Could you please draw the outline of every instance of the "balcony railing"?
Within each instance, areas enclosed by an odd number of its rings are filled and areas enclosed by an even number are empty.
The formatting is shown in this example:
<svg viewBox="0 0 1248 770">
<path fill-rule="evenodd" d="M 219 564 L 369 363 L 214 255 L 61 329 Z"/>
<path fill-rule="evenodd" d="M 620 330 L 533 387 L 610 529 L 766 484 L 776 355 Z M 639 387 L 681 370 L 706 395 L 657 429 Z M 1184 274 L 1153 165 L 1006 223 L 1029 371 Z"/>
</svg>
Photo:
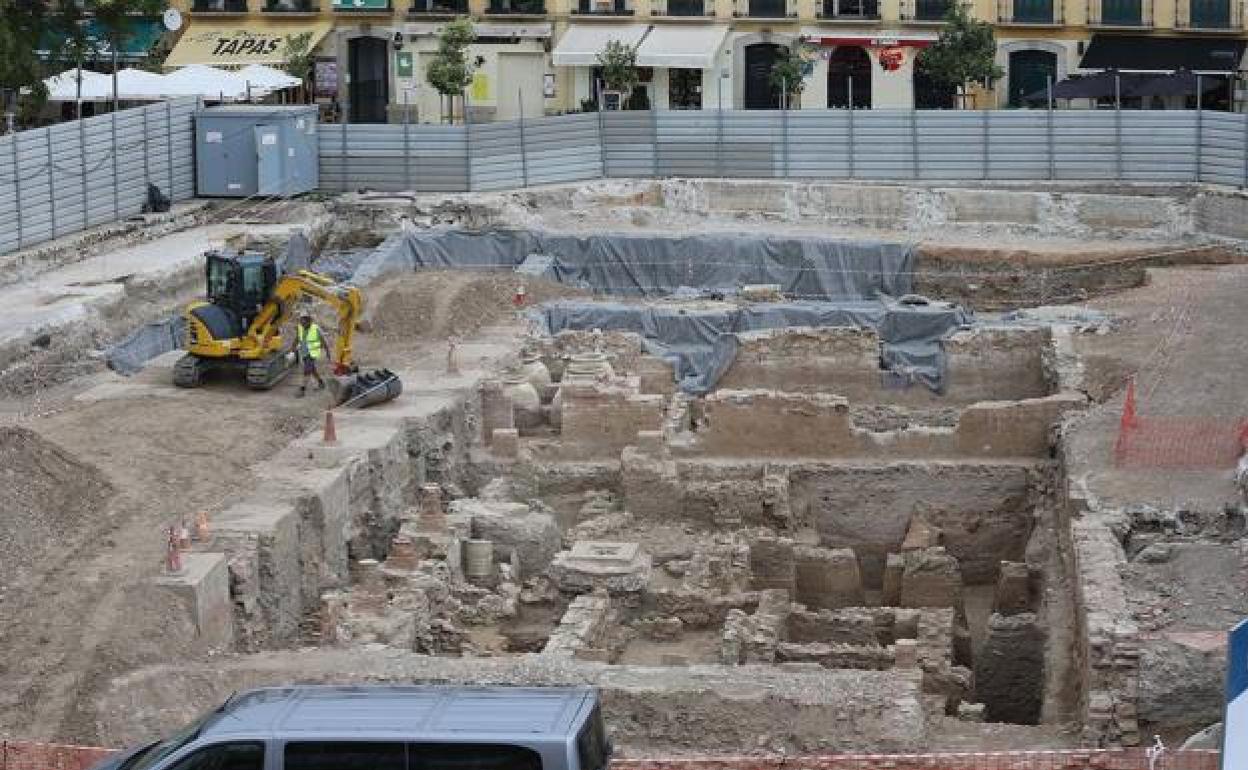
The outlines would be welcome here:
<svg viewBox="0 0 1248 770">
<path fill-rule="evenodd" d="M 580 15 L 603 16 L 630 16 L 634 14 L 631 0 L 579 0 L 578 4 L 572 9 L 573 14 Z"/>
<path fill-rule="evenodd" d="M 651 9 L 652 14 L 658 16 L 685 17 L 692 17 L 715 16 L 713 3 L 706 0 L 652 0 Z"/>
<path fill-rule="evenodd" d="M 1089 26 L 1100 27 L 1139 28 L 1151 28 L 1153 24 L 1153 13 L 1152 0 L 1089 0 L 1087 16 Z"/>
<path fill-rule="evenodd" d="M 311 0 L 266 0 L 263 11 L 267 13 L 315 13 L 319 12 L 319 5 Z"/>
<path fill-rule="evenodd" d="M 1004 24 L 1031 25 L 1061 25 L 1063 21 L 1062 11 L 1063 7 L 1063 0 L 998 0 L 998 22 Z"/>
<path fill-rule="evenodd" d="M 795 0 L 737 0 L 734 15 L 738 17 L 757 18 L 795 18 L 797 14 Z"/>
<path fill-rule="evenodd" d="M 542 15 L 546 14 L 544 0 L 490 0 L 487 13 L 493 15 Z"/>
<path fill-rule="evenodd" d="M 940 22 L 944 20 L 954 0 L 901 0 L 901 18 L 906 21 L 929 22 Z"/>
<path fill-rule="evenodd" d="M 465 15 L 469 13 L 468 0 L 414 0 L 408 11 L 410 15 L 421 16 L 450 16 Z"/>
<path fill-rule="evenodd" d="M 332 0 L 332 7 L 334 11 L 365 14 L 374 13 L 389 13 L 393 10 L 390 0 Z"/>
<path fill-rule="evenodd" d="M 818 17 L 825 20 L 843 20 L 847 21 L 864 20 L 880 20 L 879 0 L 823 0 L 822 6 L 818 12 Z"/>
<path fill-rule="evenodd" d="M 248 10 L 246 0 L 193 0 L 191 9 L 192 13 L 246 13 Z"/>
<path fill-rule="evenodd" d="M 1180 29 L 1207 31 L 1240 31 L 1243 27 L 1243 5 L 1241 0 L 1178 0 L 1176 11 L 1176 27 Z"/>
</svg>

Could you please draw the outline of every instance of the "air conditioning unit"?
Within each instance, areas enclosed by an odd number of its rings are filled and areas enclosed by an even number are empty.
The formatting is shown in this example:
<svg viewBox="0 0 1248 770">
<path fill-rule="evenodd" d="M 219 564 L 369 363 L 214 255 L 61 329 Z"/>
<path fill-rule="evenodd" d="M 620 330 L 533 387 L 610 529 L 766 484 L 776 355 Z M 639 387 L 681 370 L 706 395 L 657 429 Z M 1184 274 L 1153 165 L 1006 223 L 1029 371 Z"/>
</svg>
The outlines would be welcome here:
<svg viewBox="0 0 1248 770">
<path fill-rule="evenodd" d="M 592 11 L 601 13 L 610 12 L 613 8 L 614 4 L 614 0 L 593 0 L 592 5 Z"/>
</svg>

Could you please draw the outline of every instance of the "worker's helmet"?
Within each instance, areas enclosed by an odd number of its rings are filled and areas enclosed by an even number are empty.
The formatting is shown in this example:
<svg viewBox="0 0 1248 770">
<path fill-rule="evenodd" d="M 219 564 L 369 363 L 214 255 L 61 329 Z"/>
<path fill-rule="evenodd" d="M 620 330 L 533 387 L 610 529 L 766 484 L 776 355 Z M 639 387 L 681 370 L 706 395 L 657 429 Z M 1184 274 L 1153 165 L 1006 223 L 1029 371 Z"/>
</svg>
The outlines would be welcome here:
<svg viewBox="0 0 1248 770">
<path fill-rule="evenodd" d="M 309 320 L 313 317 L 310 312 L 306 310 L 300 312 L 299 316 L 300 320 Z"/>
</svg>

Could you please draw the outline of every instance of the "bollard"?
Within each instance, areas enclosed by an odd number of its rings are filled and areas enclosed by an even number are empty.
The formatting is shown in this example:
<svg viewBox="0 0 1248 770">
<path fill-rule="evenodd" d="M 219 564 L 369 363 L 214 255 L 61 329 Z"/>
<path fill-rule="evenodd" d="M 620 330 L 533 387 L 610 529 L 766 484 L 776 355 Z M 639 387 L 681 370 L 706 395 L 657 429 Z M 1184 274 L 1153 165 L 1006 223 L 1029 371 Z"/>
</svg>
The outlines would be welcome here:
<svg viewBox="0 0 1248 770">
<path fill-rule="evenodd" d="M 332 410 L 327 410 L 325 414 L 325 421 L 324 425 L 322 443 L 328 445 L 332 445 L 337 443 L 336 430 L 334 418 Z"/>
</svg>

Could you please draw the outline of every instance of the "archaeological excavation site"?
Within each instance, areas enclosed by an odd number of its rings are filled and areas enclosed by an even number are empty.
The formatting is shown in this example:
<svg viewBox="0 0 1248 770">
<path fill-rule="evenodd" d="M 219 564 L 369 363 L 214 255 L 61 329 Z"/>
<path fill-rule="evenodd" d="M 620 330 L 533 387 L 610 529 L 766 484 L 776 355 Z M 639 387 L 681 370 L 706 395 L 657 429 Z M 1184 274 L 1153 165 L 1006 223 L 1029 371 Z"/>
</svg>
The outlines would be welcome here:
<svg viewBox="0 0 1248 770">
<path fill-rule="evenodd" d="M 1100 749 L 1178 742 L 1220 720 L 1226 629 L 1248 612 L 1248 539 L 1235 466 L 1243 451 L 1243 352 L 1226 336 L 1245 319 L 1244 196 L 1197 187 L 920 187 L 677 180 L 594 183 L 498 194 L 403 196 L 357 194 L 260 210 L 248 221 L 214 221 L 210 206 L 176 234 L 187 257 L 162 267 L 159 283 L 127 265 L 108 293 L 81 277 L 56 289 L 50 252 L 24 327 L 0 342 L 5 491 L 0 590 L 7 658 L 0 666 L 0 735 L 102 746 L 144 743 L 249 686 L 288 683 L 594 684 L 620 757 Z M 252 392 L 225 377 L 189 391 L 173 387 L 178 304 L 201 290 L 202 251 L 215 246 L 268 253 L 360 287 L 367 300 L 355 343 L 358 360 L 402 375 L 402 395 L 367 409 L 331 408 L 318 390 L 296 399 L 297 372 L 271 391 Z M 71 323 L 40 308 L 74 301 L 87 309 Z"/>
</svg>

